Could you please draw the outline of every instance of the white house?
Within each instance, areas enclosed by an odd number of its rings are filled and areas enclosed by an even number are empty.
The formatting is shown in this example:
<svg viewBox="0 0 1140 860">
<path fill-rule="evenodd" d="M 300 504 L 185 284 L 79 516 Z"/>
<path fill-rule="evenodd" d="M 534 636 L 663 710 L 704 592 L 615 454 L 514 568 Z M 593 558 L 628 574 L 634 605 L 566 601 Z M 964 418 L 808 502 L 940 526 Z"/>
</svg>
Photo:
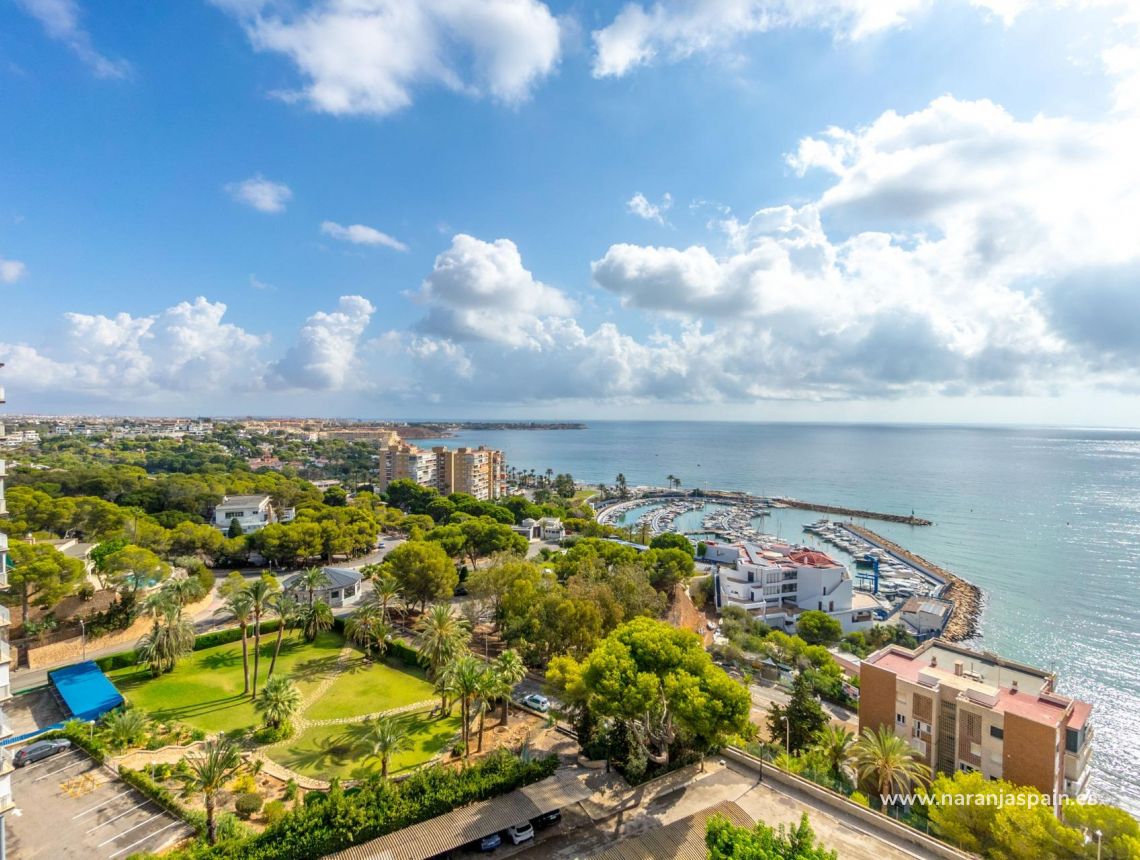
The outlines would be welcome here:
<svg viewBox="0 0 1140 860">
<path fill-rule="evenodd" d="M 740 606 L 772 627 L 792 633 L 800 613 L 809 610 L 822 611 L 837 619 L 845 632 L 868 628 L 873 622 L 873 614 L 870 608 L 854 607 L 854 593 L 852 580 L 846 568 L 822 552 L 779 542 L 759 544 L 747 543 L 725 544 L 708 540 L 705 558 L 726 565 L 715 574 L 715 598 L 718 609 L 731 605 Z"/>
<path fill-rule="evenodd" d="M 244 533 L 258 530 L 273 522 L 289 522 L 295 517 L 295 510 L 291 508 L 282 510 L 279 515 L 272 505 L 270 495 L 245 495 L 225 496 L 214 512 L 214 525 L 224 531 L 228 531 L 233 521 L 238 521 Z"/>
<path fill-rule="evenodd" d="M 512 530 L 529 540 L 538 539 L 541 537 L 541 529 L 537 520 L 528 517 L 523 519 L 519 524 L 512 526 Z"/>
<path fill-rule="evenodd" d="M 362 576 L 358 571 L 347 568 L 326 567 L 322 568 L 329 582 L 314 592 L 314 597 L 323 601 L 333 608 L 337 608 L 355 604 L 359 601 L 362 589 Z M 285 591 L 290 592 L 300 601 L 308 601 L 308 595 L 301 582 L 301 573 L 288 579 L 284 584 Z"/>
<path fill-rule="evenodd" d="M 541 539 L 550 542 L 560 542 L 566 537 L 566 531 L 560 519 L 555 517 L 543 517 L 538 522 Z"/>
<path fill-rule="evenodd" d="M 910 631 L 920 640 L 940 635 L 949 619 L 953 606 L 950 602 L 934 598 L 914 596 L 910 598 L 900 609 L 900 619 Z"/>
</svg>

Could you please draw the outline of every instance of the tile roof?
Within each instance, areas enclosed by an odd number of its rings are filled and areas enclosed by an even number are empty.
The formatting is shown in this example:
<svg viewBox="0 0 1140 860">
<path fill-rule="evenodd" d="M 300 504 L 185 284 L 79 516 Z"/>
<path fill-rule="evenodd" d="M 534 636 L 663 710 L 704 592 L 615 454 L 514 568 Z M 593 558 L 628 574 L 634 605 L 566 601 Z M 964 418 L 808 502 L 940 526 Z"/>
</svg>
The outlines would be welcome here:
<svg viewBox="0 0 1140 860">
<path fill-rule="evenodd" d="M 484 836 L 527 821 L 547 812 L 565 807 L 589 797 L 593 792 L 578 775 L 570 771 L 560 771 L 553 776 L 500 797 L 471 804 L 329 856 L 326 860 L 424 860 L 455 849 Z"/>
</svg>

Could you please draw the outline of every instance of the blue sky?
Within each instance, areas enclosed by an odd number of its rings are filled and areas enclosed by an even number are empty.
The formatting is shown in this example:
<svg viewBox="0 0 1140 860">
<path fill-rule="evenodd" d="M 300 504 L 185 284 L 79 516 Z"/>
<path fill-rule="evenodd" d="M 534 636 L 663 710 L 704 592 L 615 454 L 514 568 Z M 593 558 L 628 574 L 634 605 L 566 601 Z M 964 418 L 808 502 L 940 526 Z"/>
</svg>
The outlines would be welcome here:
<svg viewBox="0 0 1140 860">
<path fill-rule="evenodd" d="M 170 4 L 7 0 L 0 4 L 0 360 L 13 411 L 468 417 L 673 417 L 1067 423 L 1140 425 L 1135 361 L 1140 350 L 1140 166 L 1139 16 L 1126 2 L 1019 0 L 703 0 L 631 4 L 542 3 L 537 0 L 224 0 Z"/>
</svg>

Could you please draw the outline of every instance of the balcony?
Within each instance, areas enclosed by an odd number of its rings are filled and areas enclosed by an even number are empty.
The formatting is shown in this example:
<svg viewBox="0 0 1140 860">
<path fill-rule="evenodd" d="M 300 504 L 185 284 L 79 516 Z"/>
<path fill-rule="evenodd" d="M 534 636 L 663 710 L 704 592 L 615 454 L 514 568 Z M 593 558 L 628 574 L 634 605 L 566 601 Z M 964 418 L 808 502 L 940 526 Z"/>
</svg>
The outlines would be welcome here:
<svg viewBox="0 0 1140 860">
<path fill-rule="evenodd" d="M 8 737 L 13 734 L 12 728 L 6 716 L 0 710 L 0 740 Z"/>
<path fill-rule="evenodd" d="M 0 628 L 5 628 L 9 626 L 11 622 L 10 611 L 7 607 L 0 606 Z"/>
<path fill-rule="evenodd" d="M 14 770 L 13 753 L 9 748 L 0 748 L 0 778 L 10 773 Z"/>
<path fill-rule="evenodd" d="M 0 640 L 0 665 L 8 664 L 11 660 L 11 651 L 9 643 L 5 640 Z"/>
</svg>

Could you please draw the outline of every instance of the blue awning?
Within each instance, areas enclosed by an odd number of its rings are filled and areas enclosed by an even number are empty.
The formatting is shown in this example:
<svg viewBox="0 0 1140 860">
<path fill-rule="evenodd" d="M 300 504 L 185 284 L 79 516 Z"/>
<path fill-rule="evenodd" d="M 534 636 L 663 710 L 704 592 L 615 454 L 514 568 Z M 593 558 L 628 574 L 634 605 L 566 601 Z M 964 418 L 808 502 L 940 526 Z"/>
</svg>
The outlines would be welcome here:
<svg viewBox="0 0 1140 860">
<path fill-rule="evenodd" d="M 49 680 L 58 693 L 66 709 L 76 718 L 84 720 L 95 720 L 107 712 L 123 704 L 124 698 L 106 676 L 92 660 L 49 672 Z"/>
</svg>

